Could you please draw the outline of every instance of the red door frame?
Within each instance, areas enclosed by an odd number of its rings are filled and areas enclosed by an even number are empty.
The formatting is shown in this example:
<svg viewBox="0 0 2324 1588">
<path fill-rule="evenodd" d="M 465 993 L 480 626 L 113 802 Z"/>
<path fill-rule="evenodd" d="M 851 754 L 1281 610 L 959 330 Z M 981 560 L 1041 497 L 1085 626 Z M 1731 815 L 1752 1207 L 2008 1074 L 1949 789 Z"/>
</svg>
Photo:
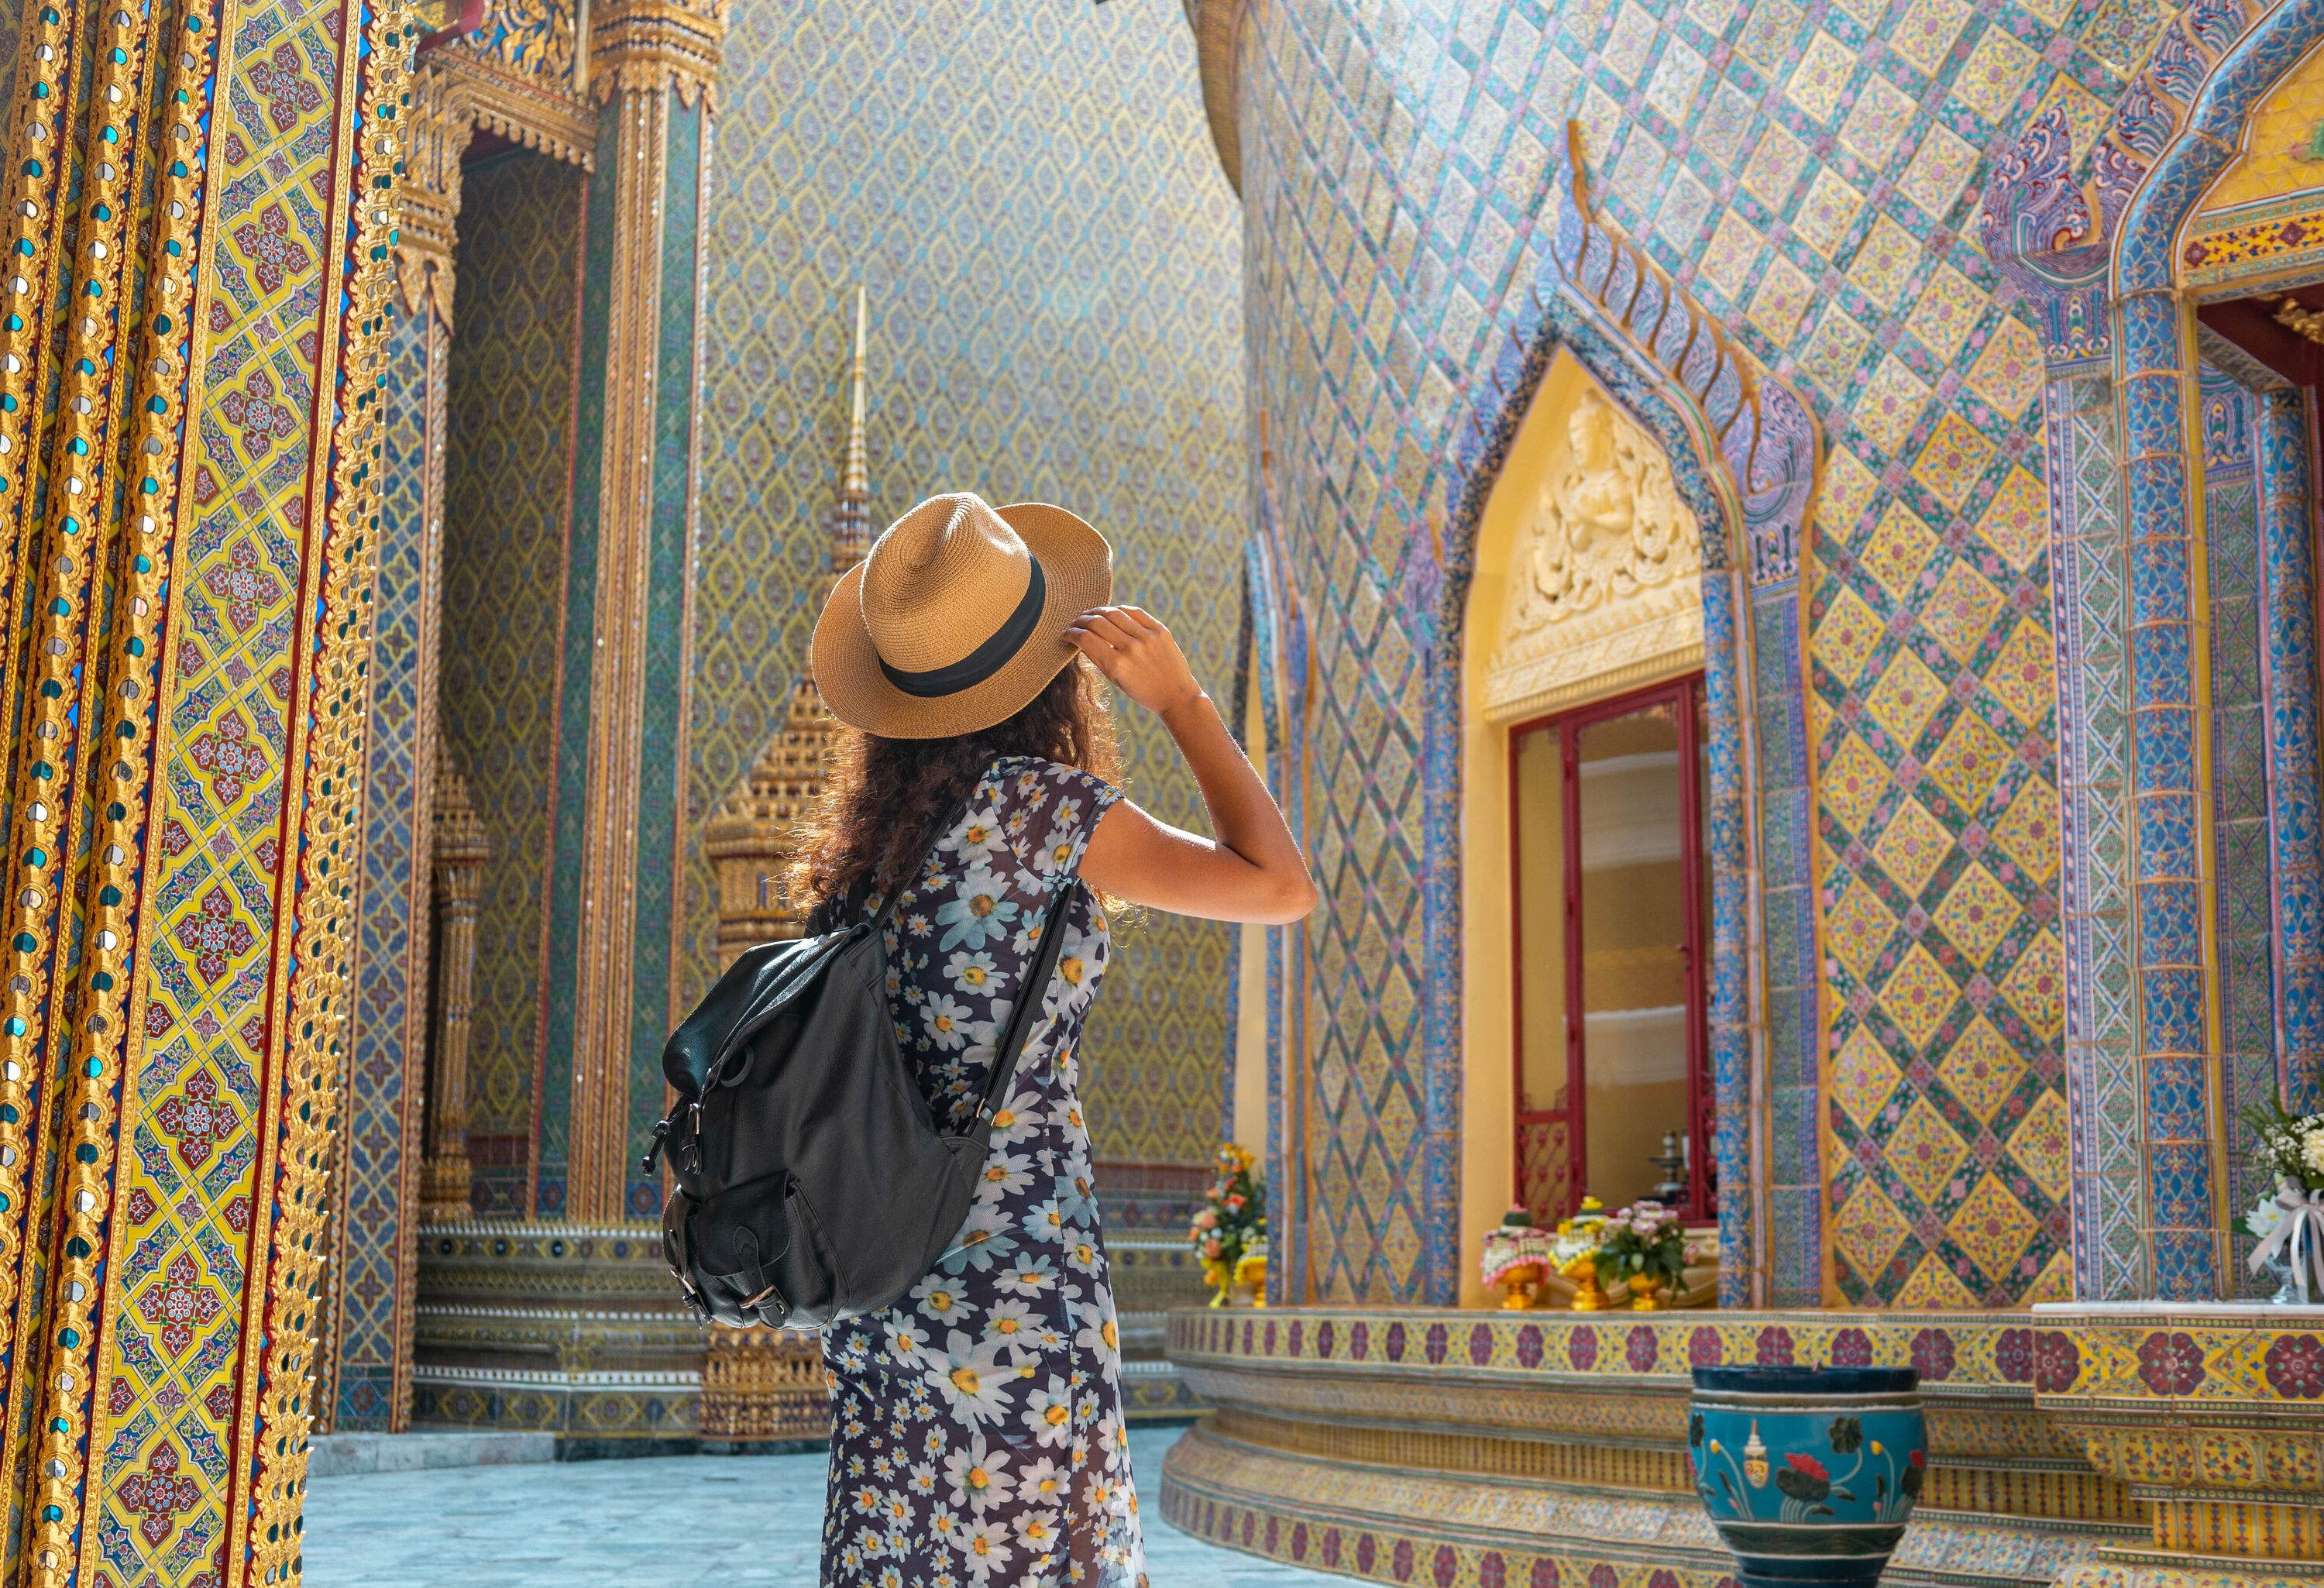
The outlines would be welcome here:
<svg viewBox="0 0 2324 1588">
<path fill-rule="evenodd" d="M 1703 678 L 1700 672 L 1517 724 L 1507 730 L 1513 1023 L 1514 1131 L 1530 1124 L 1565 1124 L 1568 1144 L 1563 1210 L 1575 1208 L 1586 1186 L 1585 1079 L 1578 780 L 1580 730 L 1660 703 L 1673 705 L 1678 726 L 1682 885 L 1686 900 L 1683 956 L 1685 980 L 1689 1147 L 1688 1193 L 1683 1214 L 1692 1219 L 1711 1216 L 1711 1148 L 1716 1103 L 1708 1075 L 1706 920 L 1702 892 L 1702 789 L 1698 727 Z M 1553 1110 L 1524 1107 L 1523 941 L 1517 743 L 1526 734 L 1547 730 L 1559 734 L 1563 900 L 1566 1049 L 1565 1105 Z M 1517 1165 L 1515 1196 L 1523 1198 L 1522 1160 Z"/>
</svg>

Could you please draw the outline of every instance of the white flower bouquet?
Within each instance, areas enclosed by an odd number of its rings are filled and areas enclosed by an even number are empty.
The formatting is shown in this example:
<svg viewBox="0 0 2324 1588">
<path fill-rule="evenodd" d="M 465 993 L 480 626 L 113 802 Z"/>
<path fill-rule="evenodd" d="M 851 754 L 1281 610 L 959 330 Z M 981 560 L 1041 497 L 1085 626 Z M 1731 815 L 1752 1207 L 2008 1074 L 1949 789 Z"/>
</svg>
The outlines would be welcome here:
<svg viewBox="0 0 2324 1588">
<path fill-rule="evenodd" d="M 2246 1214 L 2246 1227 L 2259 1242 L 2249 1260 L 2252 1272 L 2273 1271 L 2282 1283 L 2273 1301 L 2284 1304 L 2324 1302 L 2324 1113 L 2292 1113 L 2277 1098 L 2246 1115 L 2258 1142 L 2263 1165 L 2277 1182 L 2277 1193 Z"/>
</svg>

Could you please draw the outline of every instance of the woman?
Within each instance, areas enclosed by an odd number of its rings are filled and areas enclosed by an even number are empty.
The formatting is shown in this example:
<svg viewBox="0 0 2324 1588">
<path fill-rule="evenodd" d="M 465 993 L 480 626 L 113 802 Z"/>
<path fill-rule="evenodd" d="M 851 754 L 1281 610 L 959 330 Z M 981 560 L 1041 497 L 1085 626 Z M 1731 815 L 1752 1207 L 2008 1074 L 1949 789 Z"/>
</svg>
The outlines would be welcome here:
<svg viewBox="0 0 2324 1588">
<path fill-rule="evenodd" d="M 1080 1036 L 1110 953 L 1102 897 L 1217 919 L 1287 923 L 1310 910 L 1317 896 L 1284 820 L 1163 625 L 1136 607 L 1111 605 L 1111 548 L 1093 528 L 1063 509 L 1031 503 L 998 509 L 965 494 L 935 497 L 897 521 L 835 588 L 816 630 L 812 661 L 824 700 L 852 732 L 800 864 L 814 931 L 829 930 L 903 889 L 887 939 L 890 1011 L 932 1104 L 957 1128 L 983 1092 L 997 1036 L 1019 997 L 1043 1000 L 998 1108 L 979 1197 L 955 1244 L 910 1295 L 886 1312 L 826 1331 L 825 1359 L 834 1379 L 834 1430 L 822 1569 L 825 1588 L 1130 1588 L 1146 1581 L 1121 1406 L 1116 1324 L 1077 1085 Z M 1099 676 L 1163 720 L 1197 777 L 1217 839 L 1175 829 L 1121 797 Z M 1046 989 L 1021 985 L 1061 895 L 1062 952 Z"/>
</svg>

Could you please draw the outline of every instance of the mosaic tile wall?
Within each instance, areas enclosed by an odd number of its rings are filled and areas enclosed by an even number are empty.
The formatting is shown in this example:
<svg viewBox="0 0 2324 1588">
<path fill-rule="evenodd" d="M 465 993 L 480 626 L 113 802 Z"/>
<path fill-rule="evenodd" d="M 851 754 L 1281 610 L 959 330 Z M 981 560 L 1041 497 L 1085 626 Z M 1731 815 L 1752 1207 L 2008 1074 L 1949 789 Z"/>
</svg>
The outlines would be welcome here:
<svg viewBox="0 0 2324 1588">
<path fill-rule="evenodd" d="M 1984 155 L 2037 107 L 2059 106 L 2084 148 L 2162 18 L 2141 8 L 1933 0 L 1609 0 L 1570 5 L 1256 7 L 1242 50 L 1241 139 L 1255 357 L 1252 402 L 1279 436 L 1272 489 L 1323 625 L 1315 651 L 1326 692 L 1367 723 L 1418 724 L 1423 689 L 1414 646 L 1444 507 L 1462 489 L 1448 433 L 1457 392 L 1480 374 L 1539 255 L 1540 181 L 1568 116 L 1578 117 L 1604 209 L 1775 374 L 1798 384 L 1827 429 L 1823 495 L 1805 579 L 1822 936 L 1830 1299 L 1913 1305 L 2003 1305 L 2065 1293 L 2067 1144 L 2055 891 L 2059 855 L 2046 506 L 2039 442 L 2041 348 L 1964 233 Z M 1376 1006 L 1323 1001 L 1312 1012 L 1330 1142 L 1362 1208 L 1347 1224 L 1364 1250 L 1314 1253 L 1324 1296 L 1412 1295 L 1419 1258 L 1392 1170 L 1416 1150 L 1424 1086 L 1413 997 L 1393 971 Z M 1312 929 L 1323 987 L 1335 956 L 1379 965 L 1412 928 L 1422 884 L 1400 834 L 1418 822 L 1417 743 L 1395 731 L 1359 780 L 1335 787 L 1352 842 L 1317 834 L 1331 919 Z M 1319 712 L 1317 769 L 1342 725 Z"/>
<path fill-rule="evenodd" d="M 1118 592 L 1170 623 L 1209 688 L 1224 697 L 1233 659 L 1244 481 L 1240 220 L 1203 120 L 1192 53 L 1174 0 L 1030 0 L 1023 5 L 931 8 L 892 0 L 738 10 L 727 35 L 706 217 L 704 433 L 685 818 L 697 825 L 736 783 L 778 722 L 823 595 L 823 516 L 835 489 L 845 422 L 844 380 L 853 285 L 869 285 L 869 445 L 875 525 L 935 490 L 966 486 L 1001 500 L 1051 498 L 1088 516 L 1115 544 Z M 1102 1157 L 1142 1161 L 1205 1161 L 1220 1135 L 1232 938 L 1223 927 L 1157 917 L 1128 925 L 1087 1046 L 1092 1128 Z M 1199 795 L 1155 723 L 1132 709 L 1123 718 L 1131 793 L 1172 820 L 1199 820 Z M 711 873 L 699 861 L 684 882 L 684 960 L 670 993 L 688 1001 L 713 968 Z"/>
<path fill-rule="evenodd" d="M 470 1143 L 482 1212 L 525 1214 L 546 953 L 544 896 L 548 878 L 576 292 L 576 250 L 586 177 L 575 167 L 523 151 L 473 164 L 464 175 L 464 209 L 492 223 L 470 226 L 461 243 L 449 391 L 440 723 L 455 762 L 464 771 L 493 851 L 482 889 L 468 1079 Z"/>
<path fill-rule="evenodd" d="M 2083 136 L 2058 105 L 2032 118 L 1992 172 L 1978 226 L 1990 255 L 2041 319 L 2047 366 L 2051 503 L 2061 561 L 2057 583 L 2068 938 L 2065 976 L 2076 1123 L 2072 1210 L 2078 1293 L 2086 1297 L 2199 1299 L 2231 1291 L 2233 1178 L 2218 1127 L 2242 1079 L 2218 1063 L 2233 971 L 2217 955 L 2219 874 L 2208 804 L 2215 781 L 2207 567 L 2189 411 L 2200 384 L 2178 291 L 2186 280 L 2248 274 L 2290 238 L 2250 239 L 2223 263 L 2208 238 L 2180 242 L 2183 224 L 2235 156 L 2255 103 L 2296 68 L 2324 32 L 2324 3 L 2299 0 L 2252 12 L 2208 1 L 2187 8 L 2163 36 L 2084 165 L 2068 146 Z M 2285 508 L 2306 496 L 2304 419 L 2271 393 L 2259 399 L 2267 743 L 2282 1054 L 2294 1096 L 2324 1024 L 2312 992 L 2317 890 L 2311 529 Z"/>
<path fill-rule="evenodd" d="M 424 779 L 432 780 L 434 725 L 423 705 L 435 637 L 426 589 L 433 559 L 422 461 L 433 428 L 440 434 L 445 414 L 429 412 L 429 359 L 444 355 L 433 315 L 400 314 L 386 346 L 387 401 L 383 481 L 373 596 L 373 642 L 362 792 L 364 840 L 355 919 L 356 974 L 334 1177 L 329 1343 L 330 1427 L 335 1431 L 392 1431 L 406 1419 L 408 1345 L 413 1263 L 412 1214 L 417 1176 L 419 1084 L 429 998 L 413 943 L 430 925 L 413 905 L 426 897 L 430 840 Z"/>
<path fill-rule="evenodd" d="M 2270 882 L 2278 937 L 2275 1000 L 2282 1036 L 2277 1077 L 2289 1107 L 2307 1111 L 2324 1104 L 2324 936 L 2315 928 L 2317 901 L 2324 897 L 2324 830 L 2315 819 L 2320 775 L 2317 725 L 2319 707 L 2316 597 L 2316 539 L 2310 456 L 2315 422 L 2311 402 L 2302 392 L 2278 391 L 2261 398 L 2256 429 L 2260 528 L 2268 791 L 2273 805 Z"/>
<path fill-rule="evenodd" d="M 2214 928 L 2221 977 L 2223 1102 L 2235 1140 L 2248 1139 L 2242 1113 L 2276 1091 L 2275 1000 L 2271 956 L 2273 930 L 2263 666 L 2259 487 L 2256 464 L 2255 396 L 2207 366 L 2200 383 L 2212 698 L 2213 839 L 2218 878 Z M 2274 1187 L 2250 1171 L 2251 1154 L 2239 1151 L 2229 1201 L 2238 1212 Z"/>
</svg>

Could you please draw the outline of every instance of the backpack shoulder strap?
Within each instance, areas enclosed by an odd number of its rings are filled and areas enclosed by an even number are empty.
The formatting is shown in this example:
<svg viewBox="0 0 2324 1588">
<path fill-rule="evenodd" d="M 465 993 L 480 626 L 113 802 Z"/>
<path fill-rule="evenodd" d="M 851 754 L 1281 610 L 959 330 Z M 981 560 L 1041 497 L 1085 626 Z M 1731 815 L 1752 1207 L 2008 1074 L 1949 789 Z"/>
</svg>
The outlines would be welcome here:
<svg viewBox="0 0 2324 1588">
<path fill-rule="evenodd" d="M 1023 983 L 1008 1023 L 998 1041 L 975 1121 L 980 1124 L 991 1119 L 1004 1087 L 1014 1076 L 1020 1056 L 1061 956 L 1066 919 L 1080 884 L 1077 877 L 1067 876 L 1045 918 L 1039 948 Z"/>
</svg>

